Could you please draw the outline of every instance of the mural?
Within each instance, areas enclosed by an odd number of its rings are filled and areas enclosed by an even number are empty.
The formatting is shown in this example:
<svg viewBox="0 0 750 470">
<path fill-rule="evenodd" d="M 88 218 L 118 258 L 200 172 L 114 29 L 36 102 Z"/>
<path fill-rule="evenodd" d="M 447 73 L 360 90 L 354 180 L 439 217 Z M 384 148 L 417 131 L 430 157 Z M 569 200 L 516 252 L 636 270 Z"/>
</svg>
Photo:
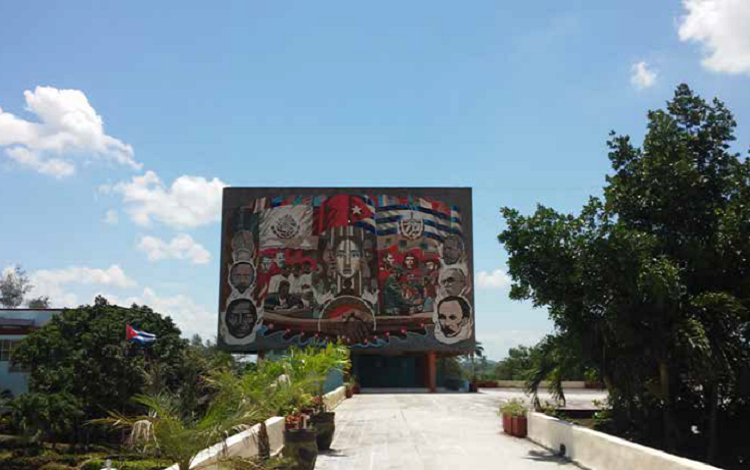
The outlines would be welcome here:
<svg viewBox="0 0 750 470">
<path fill-rule="evenodd" d="M 253 351 L 338 339 L 358 348 L 386 348 L 404 351 L 446 350 L 451 351 L 472 349 L 474 342 L 474 322 L 471 255 L 471 189 L 358 190 L 354 189 L 273 189 L 227 188 L 224 195 L 222 254 L 222 280 L 220 293 L 219 344 L 228 350 Z"/>
</svg>

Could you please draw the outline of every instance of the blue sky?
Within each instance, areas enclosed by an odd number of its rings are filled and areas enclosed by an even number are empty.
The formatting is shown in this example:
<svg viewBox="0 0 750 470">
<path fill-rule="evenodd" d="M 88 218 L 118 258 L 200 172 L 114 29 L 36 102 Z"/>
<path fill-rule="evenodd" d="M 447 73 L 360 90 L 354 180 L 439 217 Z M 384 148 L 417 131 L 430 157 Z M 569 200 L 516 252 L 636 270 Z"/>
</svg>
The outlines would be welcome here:
<svg viewBox="0 0 750 470">
<path fill-rule="evenodd" d="M 119 302 L 142 301 L 172 315 L 184 332 L 214 336 L 218 296 L 219 193 L 223 185 L 466 186 L 474 187 L 475 273 L 486 281 L 477 286 L 477 336 L 494 359 L 504 356 L 511 345 L 533 343 L 553 328 L 545 310 L 507 299 L 506 254 L 495 238 L 503 226 L 497 210 L 508 205 L 528 214 L 539 202 L 563 211 L 578 211 L 590 194 L 599 194 L 609 168 L 605 143 L 610 128 L 641 141 L 647 110 L 662 107 L 678 83 L 686 82 L 704 97 L 725 100 L 739 122 L 737 150 L 746 153 L 750 139 L 750 4 L 746 0 L 677 0 L 661 2 L 387 2 L 224 2 L 217 6 L 202 2 L 1 2 L 0 7 L 0 192 L 3 214 L 0 236 L 0 270 L 19 262 L 31 274 L 38 295 L 50 295 L 54 306 L 87 303 L 99 292 Z"/>
</svg>

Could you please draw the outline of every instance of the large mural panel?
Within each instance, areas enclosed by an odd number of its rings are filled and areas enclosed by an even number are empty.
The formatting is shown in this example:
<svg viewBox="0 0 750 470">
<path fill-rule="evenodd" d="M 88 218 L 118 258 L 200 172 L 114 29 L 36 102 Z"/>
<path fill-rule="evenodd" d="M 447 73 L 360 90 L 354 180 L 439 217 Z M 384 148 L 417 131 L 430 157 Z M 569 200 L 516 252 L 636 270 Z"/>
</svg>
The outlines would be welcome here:
<svg viewBox="0 0 750 470">
<path fill-rule="evenodd" d="M 224 190 L 218 344 L 227 350 L 252 352 L 340 339 L 354 348 L 370 348 L 395 352 L 442 351 L 459 352 L 474 349 L 474 330 L 471 190 L 467 188 L 228 188 Z"/>
</svg>

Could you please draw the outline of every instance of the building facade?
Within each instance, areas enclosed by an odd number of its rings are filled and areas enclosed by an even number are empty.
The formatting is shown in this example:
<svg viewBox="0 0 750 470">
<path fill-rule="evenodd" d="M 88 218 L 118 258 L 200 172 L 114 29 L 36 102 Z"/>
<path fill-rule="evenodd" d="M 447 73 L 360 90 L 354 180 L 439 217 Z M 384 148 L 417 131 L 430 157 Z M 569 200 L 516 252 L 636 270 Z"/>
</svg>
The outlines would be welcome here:
<svg viewBox="0 0 750 470">
<path fill-rule="evenodd" d="M 0 394 L 7 390 L 15 396 L 28 390 L 28 373 L 15 365 L 12 360 L 12 350 L 23 338 L 49 321 L 52 317 L 61 311 L 57 309 L 0 309 Z"/>
</svg>

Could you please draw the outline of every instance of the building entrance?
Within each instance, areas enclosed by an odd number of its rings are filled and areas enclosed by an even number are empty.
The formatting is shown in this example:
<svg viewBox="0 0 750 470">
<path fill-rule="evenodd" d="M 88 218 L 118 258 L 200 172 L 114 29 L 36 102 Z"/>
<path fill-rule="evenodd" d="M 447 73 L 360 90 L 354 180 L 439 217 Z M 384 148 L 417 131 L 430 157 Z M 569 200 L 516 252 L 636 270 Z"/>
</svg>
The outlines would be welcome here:
<svg viewBox="0 0 750 470">
<path fill-rule="evenodd" d="M 352 373 L 358 377 L 361 387 L 370 388 L 416 388 L 425 386 L 423 366 L 424 360 L 418 357 L 403 357 L 368 355 L 352 355 L 353 369 Z"/>
</svg>

